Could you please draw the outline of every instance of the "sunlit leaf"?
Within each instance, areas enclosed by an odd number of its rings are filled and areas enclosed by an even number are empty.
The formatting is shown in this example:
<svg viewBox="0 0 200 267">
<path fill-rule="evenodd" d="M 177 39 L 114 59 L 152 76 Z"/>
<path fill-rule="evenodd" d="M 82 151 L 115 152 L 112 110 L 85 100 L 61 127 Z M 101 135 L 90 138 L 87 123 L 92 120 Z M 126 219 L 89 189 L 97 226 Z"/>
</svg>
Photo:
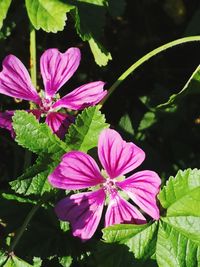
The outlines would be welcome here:
<svg viewBox="0 0 200 267">
<path fill-rule="evenodd" d="M 3 25 L 3 21 L 6 17 L 7 13 L 11 3 L 11 0 L 0 0 L 0 29 L 1 29 Z"/>
</svg>

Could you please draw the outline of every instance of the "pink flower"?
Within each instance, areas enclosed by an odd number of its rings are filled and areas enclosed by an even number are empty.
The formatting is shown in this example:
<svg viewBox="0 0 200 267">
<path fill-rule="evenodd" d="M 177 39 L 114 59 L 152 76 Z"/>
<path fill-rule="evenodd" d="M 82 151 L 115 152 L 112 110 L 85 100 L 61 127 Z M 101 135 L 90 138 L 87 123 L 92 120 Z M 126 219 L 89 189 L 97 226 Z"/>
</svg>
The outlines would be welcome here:
<svg viewBox="0 0 200 267">
<path fill-rule="evenodd" d="M 143 161 L 145 157 L 145 153 L 138 147 L 134 144 L 125 142 L 117 132 L 110 129 L 105 129 L 100 135 L 98 143 L 98 156 L 103 168 L 101 172 L 95 161 L 89 155 L 79 151 L 72 151 L 64 155 L 61 162 L 49 177 L 49 181 L 54 187 L 69 190 L 78 190 L 91 187 L 92 191 L 74 194 L 61 200 L 55 207 L 55 211 L 59 219 L 64 221 L 68 221 L 72 224 L 73 235 L 79 237 L 84 240 L 91 238 L 96 230 L 99 224 L 106 198 L 108 198 L 109 202 L 105 217 L 105 227 L 115 224 L 126 223 L 144 224 L 147 221 L 140 211 L 121 196 L 121 192 L 125 192 L 130 199 L 140 208 L 154 219 L 159 220 L 159 210 L 156 204 L 156 196 L 159 191 L 161 181 L 159 177 L 155 172 L 147 170 L 138 172 L 125 179 L 123 175 L 138 167 Z"/>
<path fill-rule="evenodd" d="M 39 116 L 46 116 L 46 122 L 55 134 L 61 137 L 65 134 L 66 130 L 73 119 L 72 116 L 57 110 L 65 108 L 73 110 L 81 110 L 88 106 L 92 106 L 100 102 L 102 98 L 106 95 L 107 91 L 103 90 L 104 82 L 100 81 L 92 82 L 81 86 L 77 88 L 70 93 L 58 100 L 56 94 L 61 87 L 68 81 L 77 69 L 79 65 L 81 57 L 79 48 L 69 48 L 65 53 L 61 53 L 56 49 L 49 49 L 44 52 L 40 60 L 40 68 L 45 90 L 40 96 L 32 84 L 31 79 L 27 70 L 21 61 L 13 55 L 10 55 L 5 58 L 3 62 L 3 69 L 0 73 L 0 93 L 12 97 L 30 101 L 36 104 Z M 8 129 L 12 128 L 12 117 L 8 112 L 4 115 L 0 114 L 0 127 Z M 5 118 L 7 119 L 5 123 Z"/>
</svg>

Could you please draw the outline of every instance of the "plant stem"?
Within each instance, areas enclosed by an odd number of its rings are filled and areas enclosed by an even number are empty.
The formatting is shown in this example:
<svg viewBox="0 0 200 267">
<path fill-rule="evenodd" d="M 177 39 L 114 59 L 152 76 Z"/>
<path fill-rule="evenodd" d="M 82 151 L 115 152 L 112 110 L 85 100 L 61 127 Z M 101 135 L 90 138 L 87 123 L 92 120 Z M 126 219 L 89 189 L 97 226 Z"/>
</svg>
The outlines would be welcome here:
<svg viewBox="0 0 200 267">
<path fill-rule="evenodd" d="M 37 73 L 36 50 L 36 32 L 31 23 L 30 25 L 30 69 L 31 79 L 33 84 L 36 89 L 37 87 Z M 23 168 L 24 170 L 31 165 L 32 155 L 33 154 L 29 151 L 27 150 L 25 151 L 24 160 L 24 164 Z"/>
<path fill-rule="evenodd" d="M 128 68 L 114 83 L 110 88 L 108 91 L 108 93 L 105 97 L 101 102 L 102 106 L 110 96 L 121 83 L 134 71 L 145 62 L 147 61 L 154 56 L 168 49 L 181 44 L 189 42 L 200 41 L 200 36 L 189 36 L 191 37 L 187 37 L 179 39 L 173 41 L 163 45 L 151 51 L 145 55 Z"/>
<path fill-rule="evenodd" d="M 33 26 L 31 24 L 30 26 L 30 70 L 32 82 L 35 88 L 37 87 L 37 81 L 36 58 L 36 32 Z"/>
<path fill-rule="evenodd" d="M 21 238 L 29 223 L 32 218 L 36 212 L 40 207 L 42 205 L 43 201 L 41 200 L 39 203 L 32 208 L 26 217 L 21 227 L 15 237 L 11 245 L 9 250 L 9 254 L 13 252 L 16 246 Z"/>
</svg>

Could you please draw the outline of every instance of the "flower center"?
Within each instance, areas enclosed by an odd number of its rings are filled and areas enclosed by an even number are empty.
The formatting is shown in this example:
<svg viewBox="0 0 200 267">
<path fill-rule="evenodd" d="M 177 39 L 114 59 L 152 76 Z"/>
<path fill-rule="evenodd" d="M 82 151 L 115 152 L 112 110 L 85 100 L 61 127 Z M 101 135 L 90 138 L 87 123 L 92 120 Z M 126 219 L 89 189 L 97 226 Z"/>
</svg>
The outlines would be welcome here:
<svg viewBox="0 0 200 267">
<path fill-rule="evenodd" d="M 47 113 L 51 110 L 52 104 L 52 99 L 50 99 L 42 98 L 40 105 L 39 104 L 40 109 L 43 113 Z"/>
<path fill-rule="evenodd" d="M 105 182 L 104 182 L 102 186 L 106 194 L 112 194 L 113 192 L 117 190 L 117 188 L 115 184 L 115 179 L 107 178 Z"/>
</svg>

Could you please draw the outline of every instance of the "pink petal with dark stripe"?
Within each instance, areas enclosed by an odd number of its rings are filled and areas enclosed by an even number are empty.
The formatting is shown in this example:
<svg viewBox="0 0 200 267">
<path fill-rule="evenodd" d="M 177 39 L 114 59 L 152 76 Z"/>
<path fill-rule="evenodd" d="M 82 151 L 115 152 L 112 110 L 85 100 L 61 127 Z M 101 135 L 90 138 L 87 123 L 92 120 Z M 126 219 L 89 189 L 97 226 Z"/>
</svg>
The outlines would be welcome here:
<svg viewBox="0 0 200 267">
<path fill-rule="evenodd" d="M 55 207 L 55 211 L 59 219 L 65 221 L 69 221 L 72 227 L 73 235 L 78 237 L 84 240 L 90 239 L 92 237 L 96 230 L 100 221 L 103 209 L 105 198 L 105 192 L 101 189 L 93 192 L 82 193 L 73 195 L 65 198 L 60 201 Z"/>
<path fill-rule="evenodd" d="M 36 90 L 32 84 L 31 79 L 27 70 L 23 64 L 18 58 L 13 55 L 9 55 L 4 59 L 3 64 L 3 69 L 0 73 L 0 93 L 9 96 L 16 98 L 22 99 L 35 102 L 35 103 L 39 104 L 41 100 Z"/>
<path fill-rule="evenodd" d="M 53 97 L 56 93 L 71 77 L 77 69 L 79 65 L 81 57 L 80 50 L 77 48 L 71 47 L 73 48 L 70 48 L 64 53 L 59 52 L 58 49 L 54 49 L 56 48 L 46 50 L 41 57 L 40 62 L 40 66 L 41 72 L 43 79 L 46 95 L 47 99 Z"/>
<path fill-rule="evenodd" d="M 158 193 L 160 188 L 161 180 L 157 174 L 155 172 L 146 170 L 147 171 L 144 171 L 138 172 L 123 181 L 119 182 L 116 183 L 117 186 L 126 192 L 133 201 L 144 211 L 154 219 L 158 220 L 160 216 L 156 201 L 156 196 Z"/>
<path fill-rule="evenodd" d="M 52 130 L 59 138 L 63 139 L 71 123 L 73 123 L 75 119 L 73 116 L 67 114 L 56 112 L 50 112 L 47 116 L 45 121 Z"/>
<path fill-rule="evenodd" d="M 100 102 L 107 93 L 107 91 L 103 90 L 104 84 L 104 82 L 100 81 L 96 81 L 98 82 L 92 82 L 81 86 L 65 96 L 56 102 L 53 106 L 53 108 L 59 108 L 63 107 L 64 108 L 68 108 L 74 110 L 81 110 L 87 107 L 96 105 L 96 104 Z"/>
<path fill-rule="evenodd" d="M 127 223 L 142 224 L 146 223 L 146 221 L 145 217 L 141 214 L 139 210 L 132 205 L 127 201 L 120 196 L 117 192 L 113 193 L 110 197 L 111 198 L 106 212 L 105 219 L 105 227 L 116 224 Z"/>
<path fill-rule="evenodd" d="M 143 161 L 145 157 L 144 151 L 134 144 L 130 142 L 128 143 L 124 141 L 118 133 L 114 130 L 109 129 L 105 129 L 100 135 L 98 145 L 98 155 L 101 162 L 104 168 L 107 172 L 111 179 L 127 173 L 133 170 L 140 165 Z"/>
<path fill-rule="evenodd" d="M 105 181 L 105 180 L 101 175 L 99 168 L 95 161 L 88 154 L 78 151 L 73 151 L 65 154 L 62 158 L 61 162 L 54 171 L 49 177 L 49 181 L 54 187 L 63 189 L 72 190 L 76 190 L 86 188 L 97 185 Z"/>
<path fill-rule="evenodd" d="M 7 111 L 3 112 L 0 112 L 0 128 L 2 128 L 6 129 L 10 131 L 12 137 L 13 137 L 14 139 L 15 135 L 12 125 L 12 116 L 13 116 L 15 111 Z"/>
</svg>

